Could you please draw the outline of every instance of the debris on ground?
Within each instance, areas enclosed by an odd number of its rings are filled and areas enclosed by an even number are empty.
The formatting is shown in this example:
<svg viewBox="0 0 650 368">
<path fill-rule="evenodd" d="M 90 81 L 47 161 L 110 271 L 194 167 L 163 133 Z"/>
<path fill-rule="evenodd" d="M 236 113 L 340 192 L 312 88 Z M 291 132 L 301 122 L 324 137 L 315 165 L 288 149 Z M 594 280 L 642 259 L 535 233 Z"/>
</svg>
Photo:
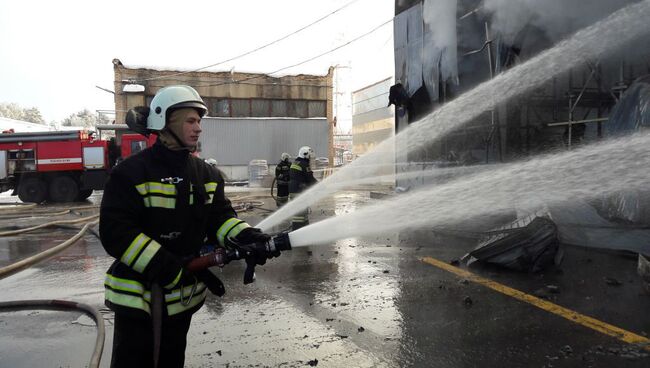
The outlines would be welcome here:
<svg viewBox="0 0 650 368">
<path fill-rule="evenodd" d="M 560 352 L 566 357 L 567 357 L 573 354 L 573 349 L 568 345 L 563 346 L 565 347 L 560 348 Z"/>
<path fill-rule="evenodd" d="M 546 299 L 550 299 L 553 294 L 559 294 L 560 290 L 558 286 L 554 285 L 547 285 L 537 290 L 533 293 L 533 295 L 539 298 Z"/>
<path fill-rule="evenodd" d="M 360 332 L 360 333 L 365 331 L 365 328 L 361 326 L 358 328 L 358 332 Z"/>
<path fill-rule="evenodd" d="M 463 300 L 464 305 L 468 307 L 472 305 L 473 304 L 473 300 L 468 296 L 466 296 Z"/>
<path fill-rule="evenodd" d="M 614 278 L 609 277 L 605 277 L 604 280 L 607 285 L 614 286 L 619 286 L 623 284 L 618 280 Z"/>
<path fill-rule="evenodd" d="M 559 242 L 557 228 L 554 222 L 546 216 L 531 215 L 527 217 L 519 219 L 500 228 L 489 232 L 487 236 L 481 239 L 478 246 L 472 251 L 460 258 L 469 266 L 475 263 L 492 264 L 517 271 L 537 273 L 551 265 L 559 266 L 563 257 L 563 252 L 559 251 Z"/>
<path fill-rule="evenodd" d="M 316 359 L 308 361 L 308 365 L 313 367 L 318 365 L 318 359 Z"/>
</svg>

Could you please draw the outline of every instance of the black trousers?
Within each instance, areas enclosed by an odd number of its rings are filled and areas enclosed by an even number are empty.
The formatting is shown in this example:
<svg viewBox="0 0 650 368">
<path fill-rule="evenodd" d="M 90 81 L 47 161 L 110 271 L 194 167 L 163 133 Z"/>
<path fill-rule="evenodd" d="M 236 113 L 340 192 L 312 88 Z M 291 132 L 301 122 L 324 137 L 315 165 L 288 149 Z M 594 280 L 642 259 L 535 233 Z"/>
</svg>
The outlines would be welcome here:
<svg viewBox="0 0 650 368">
<path fill-rule="evenodd" d="M 115 316 L 111 368 L 146 368 L 153 367 L 153 328 L 151 319 L 134 318 L 117 312 Z M 189 312 L 177 316 L 163 317 L 160 353 L 158 368 L 182 368 L 184 364 L 187 334 L 190 326 L 192 316 Z"/>
<path fill-rule="evenodd" d="M 277 194 L 276 205 L 279 207 L 287 203 L 289 198 L 289 188 L 288 184 L 278 184 L 277 187 Z"/>
</svg>

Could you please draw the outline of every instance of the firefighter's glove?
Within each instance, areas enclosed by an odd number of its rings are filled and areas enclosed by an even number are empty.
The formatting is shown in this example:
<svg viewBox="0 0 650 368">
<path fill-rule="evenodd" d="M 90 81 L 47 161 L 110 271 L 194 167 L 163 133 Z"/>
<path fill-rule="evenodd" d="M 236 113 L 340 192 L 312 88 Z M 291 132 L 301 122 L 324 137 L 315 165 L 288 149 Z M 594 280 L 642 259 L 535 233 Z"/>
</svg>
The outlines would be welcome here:
<svg viewBox="0 0 650 368">
<path fill-rule="evenodd" d="M 271 238 L 271 236 L 263 232 L 259 228 L 249 227 L 242 230 L 235 238 L 236 244 L 246 245 L 258 243 L 264 243 L 268 242 Z"/>
<path fill-rule="evenodd" d="M 265 265 L 267 258 L 270 258 L 267 250 L 266 243 L 256 243 L 248 246 L 249 254 L 246 258 L 247 264 Z"/>
</svg>

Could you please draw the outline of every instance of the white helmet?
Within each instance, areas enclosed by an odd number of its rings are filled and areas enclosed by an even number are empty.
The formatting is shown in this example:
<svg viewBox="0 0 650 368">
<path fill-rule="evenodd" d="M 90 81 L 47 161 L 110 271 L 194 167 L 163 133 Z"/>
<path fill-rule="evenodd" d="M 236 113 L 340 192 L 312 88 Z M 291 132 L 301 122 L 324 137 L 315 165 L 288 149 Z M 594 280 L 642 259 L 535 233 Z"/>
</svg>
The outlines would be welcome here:
<svg viewBox="0 0 650 368">
<path fill-rule="evenodd" d="M 297 157 L 301 158 L 310 159 L 314 157 L 314 152 L 311 147 L 307 146 L 304 146 L 299 149 L 298 155 Z"/>
<path fill-rule="evenodd" d="M 282 153 L 281 158 L 282 161 L 288 160 L 290 159 L 290 155 L 289 154 L 285 152 L 286 153 Z"/>
<path fill-rule="evenodd" d="M 147 129 L 157 131 L 162 130 L 165 125 L 168 111 L 173 108 L 189 107 L 197 109 L 201 117 L 206 115 L 208 110 L 204 102 L 196 90 L 189 86 L 185 85 L 173 85 L 162 88 L 158 91 L 152 100 L 150 106 L 150 111 L 147 120 Z"/>
</svg>

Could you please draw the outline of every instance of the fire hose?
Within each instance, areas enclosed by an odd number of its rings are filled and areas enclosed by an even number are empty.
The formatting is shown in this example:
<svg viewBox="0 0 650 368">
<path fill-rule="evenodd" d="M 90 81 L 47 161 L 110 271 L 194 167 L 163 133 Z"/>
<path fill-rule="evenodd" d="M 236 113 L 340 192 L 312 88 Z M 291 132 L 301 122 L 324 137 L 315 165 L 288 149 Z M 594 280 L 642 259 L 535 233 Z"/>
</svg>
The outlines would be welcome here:
<svg viewBox="0 0 650 368">
<path fill-rule="evenodd" d="M 277 252 L 291 250 L 291 246 L 288 233 L 281 233 L 264 243 L 257 243 L 246 245 L 240 245 L 235 248 L 217 248 L 213 251 L 195 258 L 186 263 L 186 269 L 191 272 L 196 272 L 214 266 L 222 267 L 232 261 L 244 259 L 247 265 L 244 275 L 244 284 L 248 284 L 254 282 L 255 274 L 256 259 L 261 256 L 269 256 Z"/>
<path fill-rule="evenodd" d="M 27 309 L 56 310 L 61 310 L 65 311 L 74 310 L 80 311 L 88 315 L 95 320 L 97 327 L 97 334 L 94 349 L 88 367 L 95 368 L 99 367 L 104 345 L 105 333 L 104 321 L 100 313 L 94 308 L 86 304 L 62 300 L 20 300 L 18 301 L 10 301 L 0 302 L 0 312 L 7 312 L 16 310 Z"/>
<path fill-rule="evenodd" d="M 88 367 L 94 368 L 98 368 L 99 366 L 104 344 L 105 332 L 104 322 L 99 312 L 94 308 L 85 304 L 61 300 L 19 300 L 17 301 L 10 301 L 0 302 L 0 311 L 8 311 L 20 309 L 72 310 L 78 310 L 85 313 L 94 319 L 97 324 L 97 335 L 94 350 Z M 81 238 L 90 227 L 98 223 L 98 219 L 86 224 L 76 235 L 64 242 L 39 254 L 29 257 L 5 267 L 0 268 L 0 279 L 18 272 L 35 264 L 51 257 L 67 248 Z"/>
<path fill-rule="evenodd" d="M 214 266 L 223 267 L 232 261 L 244 259 L 246 262 L 246 268 L 244 274 L 244 284 L 248 284 L 254 282 L 255 278 L 255 267 L 259 258 L 269 258 L 274 254 L 284 251 L 291 250 L 290 242 L 288 233 L 280 233 L 266 242 L 262 242 L 251 244 L 242 244 L 232 248 L 223 248 L 219 247 L 212 251 L 190 260 L 185 265 L 185 269 L 193 273 L 199 272 Z M 151 287 L 151 310 L 153 333 L 153 354 L 154 368 L 158 367 L 161 347 L 163 306 L 164 292 L 159 284 L 153 283 Z"/>
</svg>

